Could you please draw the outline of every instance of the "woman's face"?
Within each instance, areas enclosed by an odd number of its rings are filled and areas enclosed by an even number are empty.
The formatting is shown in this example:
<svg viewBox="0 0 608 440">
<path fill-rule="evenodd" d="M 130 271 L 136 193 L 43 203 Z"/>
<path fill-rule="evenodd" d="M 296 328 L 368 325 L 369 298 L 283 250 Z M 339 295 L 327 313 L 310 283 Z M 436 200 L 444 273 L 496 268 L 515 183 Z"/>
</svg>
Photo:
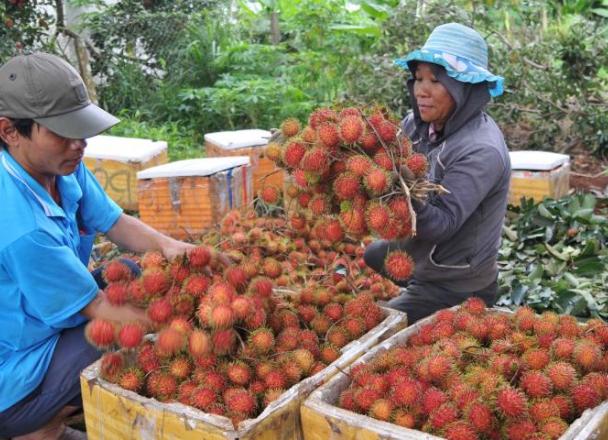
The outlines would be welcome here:
<svg viewBox="0 0 608 440">
<path fill-rule="evenodd" d="M 437 79 L 433 73 L 428 63 L 418 63 L 415 72 L 414 93 L 419 109 L 421 117 L 424 122 L 433 123 L 437 130 L 441 130 L 449 117 L 455 109 L 456 105 L 454 100 L 448 91 Z"/>
</svg>

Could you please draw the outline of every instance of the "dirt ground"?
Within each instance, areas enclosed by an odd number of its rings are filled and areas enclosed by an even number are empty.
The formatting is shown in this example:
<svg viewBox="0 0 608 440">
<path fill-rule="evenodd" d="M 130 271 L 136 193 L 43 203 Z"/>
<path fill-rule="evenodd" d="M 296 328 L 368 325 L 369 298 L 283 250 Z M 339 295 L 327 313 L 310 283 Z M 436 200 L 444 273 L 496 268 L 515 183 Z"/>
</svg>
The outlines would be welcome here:
<svg viewBox="0 0 608 440">
<path fill-rule="evenodd" d="M 608 160 L 582 153 L 571 154 L 570 188 L 576 190 L 581 191 L 598 193 L 604 196 L 608 196 Z"/>
</svg>

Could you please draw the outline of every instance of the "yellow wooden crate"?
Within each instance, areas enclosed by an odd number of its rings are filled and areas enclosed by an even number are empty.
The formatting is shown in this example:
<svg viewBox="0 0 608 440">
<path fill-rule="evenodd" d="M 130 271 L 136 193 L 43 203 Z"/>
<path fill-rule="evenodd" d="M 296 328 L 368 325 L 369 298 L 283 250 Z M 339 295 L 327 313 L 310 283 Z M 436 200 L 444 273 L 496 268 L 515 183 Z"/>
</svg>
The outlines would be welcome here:
<svg viewBox="0 0 608 440">
<path fill-rule="evenodd" d="M 277 167 L 275 163 L 264 156 L 264 150 L 271 133 L 265 130 L 253 129 L 249 130 L 243 130 L 209 133 L 204 136 L 207 157 L 249 156 L 251 160 L 251 166 L 253 174 L 253 188 L 256 195 L 266 186 L 274 186 L 278 188 L 282 188 L 285 177 L 285 173 L 281 168 Z"/>
<path fill-rule="evenodd" d="M 138 210 L 138 191 L 137 172 L 152 167 L 167 163 L 168 159 L 167 143 L 163 141 L 157 142 L 145 139 L 127 138 L 113 136 L 99 135 L 87 140 L 87 147 L 85 151 L 84 163 L 97 179 L 108 195 L 125 210 Z"/>
<path fill-rule="evenodd" d="M 518 206 L 521 198 L 532 199 L 536 202 L 540 202 L 543 198 L 548 197 L 557 199 L 568 194 L 569 190 L 569 181 L 570 165 L 568 156 L 555 153 L 536 151 L 519 151 L 510 153 L 512 164 L 511 182 L 509 192 L 509 203 Z"/>
<path fill-rule="evenodd" d="M 165 404 L 123 389 L 99 378 L 99 361 L 86 368 L 80 376 L 86 427 L 89 440 L 122 440 L 126 439 L 141 440 L 155 439 L 206 440 L 231 439 L 250 440 L 300 440 L 305 438 L 300 421 L 300 405 L 309 394 L 374 346 L 404 328 L 407 324 L 405 314 L 391 309 L 383 309 L 385 319 L 377 326 L 361 338 L 352 342 L 341 349 L 342 356 L 322 371 L 302 381 L 288 390 L 278 399 L 270 404 L 257 418 L 244 421 L 235 429 L 230 420 L 224 417 L 205 413 L 192 407 L 177 403 Z"/>
<path fill-rule="evenodd" d="M 372 440 L 389 439 L 412 440 L 442 440 L 444 439 L 421 431 L 410 429 L 345 410 L 336 406 L 340 393 L 350 386 L 351 380 L 348 374 L 355 365 L 369 363 L 381 354 L 395 347 L 404 345 L 409 337 L 418 332 L 420 328 L 432 321 L 435 316 L 430 316 L 400 331 L 376 346 L 354 362 L 340 374 L 334 375 L 328 382 L 317 389 L 305 400 L 300 407 L 304 440 Z M 595 408 L 584 411 L 580 418 L 574 421 L 559 440 L 573 440 L 608 439 L 608 400 Z M 506 309 L 493 309 L 499 313 L 512 313 Z"/>
<path fill-rule="evenodd" d="M 249 209 L 252 201 L 252 181 L 248 157 L 237 157 L 191 159 L 174 162 L 145 170 L 138 173 L 138 204 L 140 218 L 154 228 L 173 237 L 182 239 L 200 235 L 216 225 L 230 210 L 235 209 L 244 213 Z"/>
</svg>

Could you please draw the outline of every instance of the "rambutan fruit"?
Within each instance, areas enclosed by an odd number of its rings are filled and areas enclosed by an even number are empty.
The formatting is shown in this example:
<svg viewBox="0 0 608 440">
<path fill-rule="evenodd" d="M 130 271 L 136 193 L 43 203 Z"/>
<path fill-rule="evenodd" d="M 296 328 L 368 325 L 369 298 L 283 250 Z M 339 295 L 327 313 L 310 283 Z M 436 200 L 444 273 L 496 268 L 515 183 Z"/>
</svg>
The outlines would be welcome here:
<svg viewBox="0 0 608 440">
<path fill-rule="evenodd" d="M 388 144 L 395 141 L 398 130 L 398 127 L 394 124 L 388 121 L 383 121 L 385 122 L 380 123 L 376 128 L 378 135 L 384 142 Z"/>
<path fill-rule="evenodd" d="M 333 191 L 336 196 L 340 200 L 349 200 L 353 198 L 355 194 L 361 190 L 361 183 L 359 178 L 355 174 L 348 172 L 337 175 L 332 184 Z"/>
<path fill-rule="evenodd" d="M 468 422 L 460 420 L 461 421 L 456 421 L 449 424 L 445 427 L 444 436 L 447 440 L 476 440 L 480 437 L 478 437 L 476 429 Z"/>
<path fill-rule="evenodd" d="M 317 137 L 323 146 L 332 149 L 338 146 L 340 142 L 340 135 L 337 127 L 334 123 L 330 122 L 326 122 L 321 124 L 318 128 L 316 133 Z"/>
<path fill-rule="evenodd" d="M 265 186 L 260 192 L 259 196 L 262 201 L 270 205 L 274 205 L 278 204 L 281 198 L 281 193 L 279 189 L 273 186 Z"/>
<path fill-rule="evenodd" d="M 389 224 L 392 218 L 392 213 L 388 206 L 380 202 L 374 200 L 367 203 L 365 209 L 365 217 L 366 223 L 369 229 L 374 232 L 381 230 Z"/>
<path fill-rule="evenodd" d="M 273 332 L 268 328 L 261 327 L 251 332 L 248 338 L 248 341 L 257 353 L 262 354 L 266 354 L 270 352 L 273 348 L 275 344 L 275 338 Z"/>
<path fill-rule="evenodd" d="M 200 274 L 191 274 L 182 284 L 182 291 L 194 297 L 200 298 L 207 293 L 207 289 L 208 289 L 211 283 L 210 279 L 206 275 Z"/>
<path fill-rule="evenodd" d="M 383 397 L 383 393 L 378 390 L 368 387 L 363 387 L 355 390 L 355 400 L 361 412 L 366 413 L 370 410 L 374 403 Z"/>
<path fill-rule="evenodd" d="M 267 315 L 263 308 L 256 308 L 250 316 L 249 316 L 243 321 L 243 325 L 246 329 L 251 331 L 261 327 L 266 323 L 266 319 Z"/>
<path fill-rule="evenodd" d="M 236 385 L 240 386 L 244 386 L 248 384 L 252 377 L 252 373 L 251 369 L 245 362 L 239 361 L 235 361 L 228 365 L 226 371 L 226 375 L 231 382 Z"/>
<path fill-rule="evenodd" d="M 275 258 L 271 257 L 266 257 L 262 262 L 261 267 L 262 273 L 267 277 L 273 279 L 278 278 L 282 274 L 283 270 L 280 263 Z"/>
<path fill-rule="evenodd" d="M 287 385 L 287 379 L 285 375 L 281 370 L 277 369 L 273 369 L 273 370 L 267 373 L 263 380 L 266 386 L 270 389 L 281 388 L 285 388 Z"/>
<path fill-rule="evenodd" d="M 486 305 L 484 301 L 480 298 L 476 297 L 470 297 L 465 300 L 461 305 L 462 308 L 470 313 L 475 316 L 481 316 L 485 314 L 486 310 Z"/>
<path fill-rule="evenodd" d="M 343 241 L 344 237 L 344 231 L 340 222 L 336 219 L 329 219 L 325 226 L 325 235 L 330 242 L 335 243 L 339 243 Z"/>
<path fill-rule="evenodd" d="M 121 372 L 125 366 L 125 362 L 123 353 L 119 352 L 107 352 L 102 355 L 100 365 L 100 377 L 108 382 L 117 383 Z"/>
<path fill-rule="evenodd" d="M 520 380 L 520 387 L 530 398 L 548 397 L 553 392 L 553 382 L 547 375 L 542 373 L 539 371 L 532 370 L 530 371 L 524 372 Z"/>
<path fill-rule="evenodd" d="M 380 398 L 374 402 L 371 406 L 368 411 L 368 415 L 376 419 L 384 421 L 388 421 L 391 419 L 394 406 L 388 399 L 384 398 Z"/>
<path fill-rule="evenodd" d="M 252 415 L 255 411 L 257 406 L 255 397 L 248 391 L 244 389 L 235 391 L 228 396 L 225 400 L 225 404 L 229 411 L 235 411 L 244 414 L 248 416 Z"/>
<path fill-rule="evenodd" d="M 367 229 L 365 223 L 365 218 L 363 210 L 354 206 L 346 209 L 341 209 L 339 216 L 339 218 L 343 226 L 344 230 L 355 237 L 361 237 L 367 233 Z"/>
<path fill-rule="evenodd" d="M 419 153 L 415 153 L 407 158 L 406 163 L 407 167 L 413 172 L 416 177 L 421 177 L 427 172 L 428 168 L 428 161 L 425 155 Z"/>
<path fill-rule="evenodd" d="M 167 328 L 160 331 L 157 336 L 156 345 L 157 352 L 161 356 L 167 357 L 175 355 L 185 349 L 186 345 L 186 339 L 185 335 L 176 329 Z"/>
<path fill-rule="evenodd" d="M 592 408 L 596 406 L 601 402 L 601 398 L 600 393 L 591 386 L 586 384 L 580 384 L 573 386 L 570 395 L 571 399 L 576 410 L 580 413 L 586 409 Z"/>
<path fill-rule="evenodd" d="M 193 371 L 194 367 L 191 361 L 188 357 L 184 356 L 178 356 L 170 361 L 168 365 L 168 372 L 173 376 L 180 381 L 185 380 Z"/>
<path fill-rule="evenodd" d="M 210 264 L 213 255 L 210 248 L 208 246 L 200 245 L 189 250 L 187 256 L 190 267 L 195 270 L 201 270 Z"/>
<path fill-rule="evenodd" d="M 300 169 L 317 174 L 321 174 L 328 170 L 330 166 L 330 158 L 327 150 L 319 147 L 313 147 L 305 153 L 300 163 Z"/>
<path fill-rule="evenodd" d="M 269 142 L 264 149 L 264 156 L 271 161 L 276 163 L 280 163 L 282 154 L 282 145 L 276 142 Z"/>
<path fill-rule="evenodd" d="M 85 330 L 85 336 L 88 342 L 93 346 L 100 349 L 107 349 L 116 343 L 116 330 L 114 324 L 110 321 L 104 319 L 96 318 L 87 323 Z"/>
<path fill-rule="evenodd" d="M 450 424 L 454 422 L 460 418 L 460 414 L 457 408 L 453 404 L 448 402 L 442 405 L 434 411 L 429 415 L 428 422 L 434 429 L 438 430 L 443 429 Z"/>
<path fill-rule="evenodd" d="M 209 287 L 208 292 L 208 297 L 210 302 L 215 305 L 230 305 L 237 295 L 235 288 L 229 283 L 225 281 L 221 280 L 222 281 L 216 281 Z"/>
<path fill-rule="evenodd" d="M 300 124 L 298 120 L 294 118 L 288 118 L 282 122 L 280 126 L 280 130 L 282 135 L 288 138 L 294 136 L 298 134 L 300 130 Z"/>
<path fill-rule="evenodd" d="M 331 344 L 325 343 L 320 347 L 319 358 L 321 361 L 327 365 L 331 364 L 341 356 L 341 353 L 339 349 Z"/>
<path fill-rule="evenodd" d="M 133 274 L 130 268 L 126 264 L 119 260 L 115 259 L 105 264 L 102 270 L 102 276 L 107 284 L 123 282 L 128 282 L 133 278 Z"/>
<path fill-rule="evenodd" d="M 385 194 L 389 191 L 393 182 L 393 175 L 387 171 L 377 166 L 372 166 L 368 171 L 363 178 L 363 184 L 370 196 L 375 197 Z"/>
<path fill-rule="evenodd" d="M 358 143 L 364 133 L 365 129 L 365 125 L 363 119 L 358 115 L 347 115 L 342 118 L 339 125 L 340 131 L 340 135 L 343 141 L 348 144 L 353 144 Z"/>
<path fill-rule="evenodd" d="M 120 330 L 118 332 L 118 344 L 123 348 L 129 349 L 133 349 L 140 345 L 143 339 L 144 333 L 143 329 L 139 324 L 135 323 L 129 323 L 121 326 Z"/>
<path fill-rule="evenodd" d="M 507 419 L 503 428 L 503 435 L 505 439 L 510 440 L 517 440 L 526 439 L 530 436 L 536 434 L 537 432 L 536 426 L 532 420 L 525 418 L 515 418 L 511 419 Z"/>
<path fill-rule="evenodd" d="M 549 363 L 551 359 L 548 349 L 540 349 L 535 349 L 527 350 L 522 356 L 522 361 L 525 367 L 535 370 L 541 370 L 545 368 Z"/>
<path fill-rule="evenodd" d="M 273 288 L 274 287 L 272 282 L 269 278 L 263 277 L 255 277 L 249 284 L 248 290 L 254 295 L 262 297 L 267 298 L 272 296 Z"/>
<path fill-rule="evenodd" d="M 238 336 L 235 330 L 231 328 L 226 329 L 214 331 L 211 335 L 213 343 L 213 352 L 219 356 L 231 354 L 236 350 L 237 340 L 238 342 Z"/>
<path fill-rule="evenodd" d="M 545 371 L 547 376 L 551 381 L 555 389 L 561 391 L 570 389 L 577 379 L 577 373 L 575 368 L 567 362 L 560 361 L 548 365 Z"/>
<path fill-rule="evenodd" d="M 282 158 L 284 163 L 288 166 L 293 168 L 297 168 L 300 164 L 303 157 L 306 152 L 306 148 L 303 144 L 299 142 L 294 141 L 287 143 L 284 149 Z"/>
<path fill-rule="evenodd" d="M 383 268 L 389 277 L 397 281 L 404 281 L 411 277 L 414 271 L 414 263 L 411 257 L 404 251 L 396 250 L 389 252 L 384 260 Z"/>
<path fill-rule="evenodd" d="M 137 363 L 143 371 L 147 374 L 159 368 L 161 364 L 159 356 L 155 346 L 153 342 L 149 341 L 150 342 L 145 342 L 137 349 L 137 353 L 136 357 Z"/>
<path fill-rule="evenodd" d="M 560 411 L 560 417 L 565 420 L 571 420 L 573 415 L 574 411 L 573 403 L 571 398 L 563 394 L 557 394 L 549 398 L 551 401 L 557 405 Z"/>
<path fill-rule="evenodd" d="M 189 277 L 191 273 L 189 265 L 180 258 L 176 258 L 173 262 L 170 263 L 167 269 L 169 277 L 175 285 L 181 285 Z"/>
<path fill-rule="evenodd" d="M 301 138 L 304 143 L 309 144 L 313 144 L 317 142 L 318 136 L 315 130 L 311 127 L 307 126 L 302 130 L 301 134 Z"/>
<path fill-rule="evenodd" d="M 543 421 L 540 425 L 539 428 L 540 433 L 547 434 L 551 440 L 557 440 L 565 433 L 569 426 L 565 421 L 558 417 L 553 417 Z"/>
<path fill-rule="evenodd" d="M 373 132 L 367 131 L 369 132 L 364 133 L 360 140 L 360 144 L 364 151 L 370 155 L 376 152 L 379 146 L 379 140 L 377 135 Z"/>
<path fill-rule="evenodd" d="M 580 366 L 585 371 L 593 371 L 600 365 L 602 358 L 602 351 L 600 346 L 593 342 L 586 340 L 581 340 L 577 342 L 576 341 L 572 357 L 573 362 Z"/>
<path fill-rule="evenodd" d="M 400 405 L 410 407 L 414 406 L 421 400 L 423 393 L 423 389 L 421 383 L 415 379 L 405 378 L 401 381 L 394 388 L 393 386 L 391 397 Z"/>
<path fill-rule="evenodd" d="M 418 421 L 418 416 L 415 411 L 410 410 L 405 408 L 396 408 L 393 413 L 393 424 L 406 428 L 413 429 L 417 426 Z"/>
<path fill-rule="evenodd" d="M 143 371 L 136 367 L 130 367 L 121 373 L 117 383 L 121 388 L 132 391 L 137 393 L 143 388 L 144 382 L 144 375 Z"/>
<path fill-rule="evenodd" d="M 167 373 L 159 373 L 156 375 L 151 375 L 148 384 L 149 387 L 152 381 L 153 384 L 152 389 L 148 389 L 154 397 L 159 398 L 167 398 L 173 396 L 177 393 L 178 389 L 178 385 L 177 381 L 174 377 Z"/>
<path fill-rule="evenodd" d="M 211 339 L 210 335 L 206 331 L 199 329 L 195 329 L 189 334 L 188 341 L 188 350 L 192 357 L 196 358 L 207 354 L 211 351 L 212 347 Z"/>
<path fill-rule="evenodd" d="M 242 267 L 238 266 L 232 266 L 224 269 L 224 278 L 238 291 L 242 289 L 248 285 L 249 278 L 247 274 Z"/>
<path fill-rule="evenodd" d="M 164 270 L 156 268 L 151 268 L 143 271 L 141 277 L 141 281 L 144 289 L 149 296 L 156 296 L 163 295 L 168 290 L 170 286 L 170 282 Z"/>
<path fill-rule="evenodd" d="M 452 371 L 453 365 L 453 361 L 445 355 L 441 354 L 435 354 L 428 358 L 427 366 L 427 370 L 430 380 L 434 383 L 439 383 Z"/>
<path fill-rule="evenodd" d="M 173 308 L 169 300 L 165 298 L 158 298 L 151 301 L 147 309 L 147 315 L 153 322 L 161 324 L 168 322 L 173 313 Z"/>
<path fill-rule="evenodd" d="M 165 258 L 160 250 L 151 250 L 145 252 L 142 257 L 140 263 L 142 269 L 157 268 L 162 268 L 167 262 Z"/>
<path fill-rule="evenodd" d="M 331 344 L 339 348 L 343 347 L 351 341 L 350 335 L 348 333 L 342 326 L 338 326 L 330 329 L 329 330 L 326 335 L 326 341 Z"/>
<path fill-rule="evenodd" d="M 372 165 L 373 165 L 371 161 L 368 156 L 361 154 L 356 154 L 349 157 L 348 158 L 345 163 L 347 172 L 359 178 L 363 177 L 367 172 Z"/>
<path fill-rule="evenodd" d="M 108 302 L 113 305 L 118 306 L 122 305 L 126 303 L 129 297 L 128 284 L 121 282 L 114 282 L 107 285 L 104 290 L 105 296 Z"/>
<path fill-rule="evenodd" d="M 333 110 L 326 108 L 319 108 L 310 113 L 309 120 L 309 124 L 313 129 L 317 129 L 323 122 L 338 122 L 338 114 Z"/>
<path fill-rule="evenodd" d="M 524 394 L 514 388 L 508 387 L 501 390 L 497 393 L 496 403 L 498 411 L 506 417 L 514 418 L 522 416 L 527 413 L 528 407 L 527 399 Z"/>
<path fill-rule="evenodd" d="M 191 393 L 190 398 L 190 405 L 201 410 L 205 411 L 212 405 L 218 401 L 218 395 L 214 390 L 209 387 L 205 386 L 199 386 Z"/>
</svg>

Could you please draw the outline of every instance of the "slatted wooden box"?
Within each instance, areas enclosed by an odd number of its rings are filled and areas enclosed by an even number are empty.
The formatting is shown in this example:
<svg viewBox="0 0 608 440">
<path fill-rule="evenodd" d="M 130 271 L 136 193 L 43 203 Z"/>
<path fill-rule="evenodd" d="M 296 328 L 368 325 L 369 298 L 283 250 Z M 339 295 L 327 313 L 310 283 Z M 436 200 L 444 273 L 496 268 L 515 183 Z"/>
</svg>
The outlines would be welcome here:
<svg viewBox="0 0 608 440">
<path fill-rule="evenodd" d="M 167 163 L 168 159 L 167 142 L 135 138 L 128 138 L 103 135 L 99 135 L 87 140 L 87 146 L 85 153 L 84 162 L 88 169 L 93 173 L 108 195 L 124 209 L 133 211 L 138 209 L 138 191 L 137 172 L 152 167 Z"/>
<path fill-rule="evenodd" d="M 348 374 L 355 365 L 360 364 L 370 363 L 381 354 L 397 346 L 404 345 L 410 336 L 418 332 L 421 327 L 431 322 L 434 316 L 430 316 L 400 331 L 376 346 L 317 389 L 300 406 L 304 440 L 354 440 L 443 440 L 445 439 L 416 430 L 410 429 L 345 410 L 336 406 L 340 393 L 350 386 L 351 380 Z M 608 400 L 596 407 L 585 411 L 580 416 L 558 440 L 599 440 L 608 439 Z M 512 313 L 505 309 L 494 309 L 499 313 Z"/>
<path fill-rule="evenodd" d="M 245 156 L 249 156 L 251 160 L 251 166 L 253 174 L 253 188 L 256 196 L 264 186 L 274 186 L 282 189 L 285 176 L 283 170 L 275 165 L 275 163 L 264 156 L 264 150 L 271 135 L 269 131 L 257 129 L 250 129 L 248 130 L 227 131 L 221 132 L 209 133 L 204 135 L 207 157 Z"/>
<path fill-rule="evenodd" d="M 99 361 L 85 369 L 80 376 L 86 426 L 89 440 L 122 440 L 126 439 L 141 440 L 155 439 L 206 440 L 234 439 L 247 440 L 300 440 L 305 438 L 300 420 L 300 404 L 315 389 L 377 344 L 404 328 L 406 324 L 406 315 L 393 309 L 383 309 L 385 319 L 377 326 L 365 335 L 342 348 L 340 358 L 323 370 L 292 387 L 263 411 L 257 418 L 244 421 L 235 429 L 230 420 L 224 417 L 204 413 L 194 408 L 177 403 L 165 404 L 123 389 L 99 378 Z"/>
<path fill-rule="evenodd" d="M 547 197 L 558 199 L 568 194 L 569 189 L 570 160 L 568 155 L 542 151 L 518 151 L 510 153 L 512 173 L 509 194 L 509 203 L 516 206 L 520 204 L 520 198 L 532 199 L 536 202 L 541 202 L 543 198 Z"/>
<path fill-rule="evenodd" d="M 248 156 L 236 156 L 234 157 L 191 159 L 173 162 L 144 170 L 137 173 L 138 183 L 138 203 L 140 218 L 154 228 L 173 237 L 181 239 L 197 236 L 214 227 L 230 210 L 235 209 L 244 213 L 251 207 L 252 197 L 252 179 Z"/>
</svg>

